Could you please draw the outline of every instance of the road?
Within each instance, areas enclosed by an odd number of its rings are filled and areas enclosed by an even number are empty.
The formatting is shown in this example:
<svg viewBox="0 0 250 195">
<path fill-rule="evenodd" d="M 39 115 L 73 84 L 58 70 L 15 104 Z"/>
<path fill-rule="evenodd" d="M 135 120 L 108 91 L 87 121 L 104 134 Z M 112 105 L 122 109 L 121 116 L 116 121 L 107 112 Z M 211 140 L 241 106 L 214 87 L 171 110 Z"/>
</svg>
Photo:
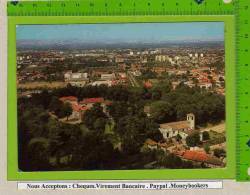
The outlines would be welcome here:
<svg viewBox="0 0 250 195">
<path fill-rule="evenodd" d="M 136 79 L 132 73 L 133 72 L 128 71 L 127 74 L 131 84 L 133 87 L 139 87 L 140 86 Z"/>
</svg>

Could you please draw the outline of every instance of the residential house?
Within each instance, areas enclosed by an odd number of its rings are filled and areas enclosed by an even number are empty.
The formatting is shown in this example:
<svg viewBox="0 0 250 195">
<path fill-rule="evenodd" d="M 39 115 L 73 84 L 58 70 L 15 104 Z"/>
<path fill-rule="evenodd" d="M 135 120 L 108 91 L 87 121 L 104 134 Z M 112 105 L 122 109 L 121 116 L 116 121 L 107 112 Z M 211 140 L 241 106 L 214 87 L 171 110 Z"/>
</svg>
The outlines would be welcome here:
<svg viewBox="0 0 250 195">
<path fill-rule="evenodd" d="M 206 152 L 198 151 L 184 150 L 186 151 L 182 151 L 176 152 L 176 155 L 180 157 L 184 160 L 190 161 L 198 163 L 202 163 L 209 167 L 213 168 L 220 167 L 224 166 L 224 163 L 218 158 L 214 156 L 207 154 Z"/>
<path fill-rule="evenodd" d="M 151 139 L 147 139 L 145 142 L 145 145 L 150 149 L 157 149 L 158 147 L 158 143 Z"/>
<path fill-rule="evenodd" d="M 210 82 L 201 82 L 203 83 L 199 83 L 198 85 L 200 88 L 211 89 L 212 87 L 212 83 Z"/>
<path fill-rule="evenodd" d="M 68 120 L 81 121 L 82 117 L 84 113 L 88 108 L 85 106 L 80 105 L 79 106 L 77 97 L 73 96 L 66 96 L 59 98 L 59 100 L 65 103 L 69 103 L 71 105 L 72 109 L 72 113 L 68 118 Z"/>
<path fill-rule="evenodd" d="M 79 103 L 80 105 L 85 106 L 89 109 L 92 108 L 93 105 L 97 103 L 98 103 L 103 107 L 103 111 L 106 112 L 107 110 L 106 111 L 108 104 L 109 106 L 112 102 L 108 100 L 104 100 L 104 98 L 100 97 L 96 97 L 98 98 L 85 98 L 81 101 Z"/>
<path fill-rule="evenodd" d="M 148 81 L 147 81 L 145 82 L 144 83 L 144 87 L 149 89 L 150 88 L 154 87 L 153 86 L 152 82 Z"/>
<path fill-rule="evenodd" d="M 76 104 L 72 104 L 71 107 L 72 105 L 72 114 L 67 118 L 70 120 L 79 120 L 77 121 L 81 122 L 83 116 L 86 110 L 88 110 L 88 109 L 87 107 Z"/>
<path fill-rule="evenodd" d="M 59 98 L 59 100 L 65 103 L 76 104 L 78 103 L 78 98 L 74 96 L 66 96 Z"/>
</svg>

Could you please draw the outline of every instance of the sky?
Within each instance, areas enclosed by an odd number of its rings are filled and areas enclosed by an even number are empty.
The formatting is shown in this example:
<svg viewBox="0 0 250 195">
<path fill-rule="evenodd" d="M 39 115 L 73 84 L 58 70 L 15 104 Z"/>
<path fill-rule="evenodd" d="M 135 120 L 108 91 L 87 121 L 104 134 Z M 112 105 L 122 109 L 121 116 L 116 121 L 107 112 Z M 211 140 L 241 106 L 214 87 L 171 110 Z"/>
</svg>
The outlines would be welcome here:
<svg viewBox="0 0 250 195">
<path fill-rule="evenodd" d="M 185 23 L 141 23 L 119 24 L 79 24 L 57 25 L 18 25 L 16 33 L 17 39 L 18 40 L 52 41 L 77 41 L 89 43 L 110 43 L 129 42 L 127 43 L 136 42 L 153 42 L 158 43 L 165 41 L 224 41 L 224 22 L 187 22 Z"/>
</svg>

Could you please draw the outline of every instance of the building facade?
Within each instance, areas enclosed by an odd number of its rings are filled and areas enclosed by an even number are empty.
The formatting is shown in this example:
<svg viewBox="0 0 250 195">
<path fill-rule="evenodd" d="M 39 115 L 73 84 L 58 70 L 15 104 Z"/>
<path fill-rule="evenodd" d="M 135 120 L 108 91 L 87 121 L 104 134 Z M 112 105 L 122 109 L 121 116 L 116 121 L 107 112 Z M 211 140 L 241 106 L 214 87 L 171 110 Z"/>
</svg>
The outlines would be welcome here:
<svg viewBox="0 0 250 195">
<path fill-rule="evenodd" d="M 187 114 L 187 117 L 185 121 L 172 122 L 168 123 L 160 124 L 160 128 L 159 129 L 162 134 L 165 140 L 166 139 L 171 138 L 176 136 L 178 135 L 182 137 L 184 139 L 195 130 L 195 115 L 191 113 Z"/>
</svg>

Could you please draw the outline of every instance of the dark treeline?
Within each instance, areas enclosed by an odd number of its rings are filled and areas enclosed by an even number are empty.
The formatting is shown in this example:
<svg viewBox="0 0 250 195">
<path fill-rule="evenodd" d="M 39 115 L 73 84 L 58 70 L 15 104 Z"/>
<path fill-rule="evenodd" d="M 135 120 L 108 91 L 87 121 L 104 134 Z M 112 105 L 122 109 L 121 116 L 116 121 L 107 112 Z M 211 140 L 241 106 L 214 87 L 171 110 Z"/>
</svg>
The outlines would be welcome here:
<svg viewBox="0 0 250 195">
<path fill-rule="evenodd" d="M 216 123 L 225 119 L 225 97 L 221 95 L 196 87 L 194 88 L 190 88 L 181 84 L 173 91 L 169 83 L 168 83 L 160 84 L 150 89 L 142 88 L 129 88 L 121 86 L 108 87 L 104 85 L 98 86 L 87 86 L 82 88 L 70 86 L 70 85 L 65 88 L 57 89 L 52 92 L 44 91 L 40 94 L 34 94 L 32 98 L 28 100 L 35 105 L 42 105 L 46 110 L 48 107 L 53 97 L 72 96 L 76 96 L 80 102 L 83 98 L 100 97 L 113 101 L 118 106 L 122 106 L 125 110 L 129 107 L 128 104 L 133 107 L 136 106 L 136 112 L 143 111 L 145 105 L 149 105 L 151 107 L 152 117 L 159 123 L 181 120 L 185 119 L 187 113 L 194 113 L 196 117 L 196 124 Z"/>
</svg>

